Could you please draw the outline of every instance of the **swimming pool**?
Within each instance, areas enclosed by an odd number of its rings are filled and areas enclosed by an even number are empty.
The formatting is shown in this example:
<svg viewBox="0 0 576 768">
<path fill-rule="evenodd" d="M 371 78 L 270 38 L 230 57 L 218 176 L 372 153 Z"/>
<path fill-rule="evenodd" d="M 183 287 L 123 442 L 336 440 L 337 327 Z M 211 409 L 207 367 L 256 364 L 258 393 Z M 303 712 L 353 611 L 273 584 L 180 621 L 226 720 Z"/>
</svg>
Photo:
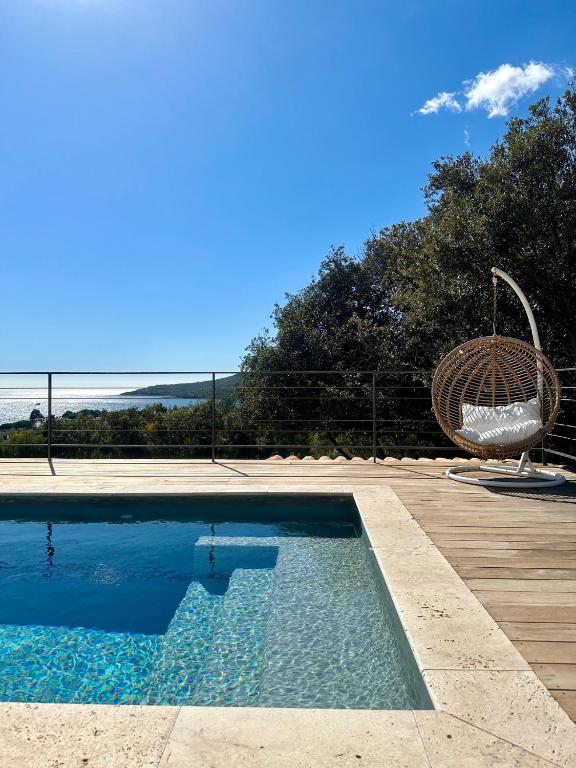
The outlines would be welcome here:
<svg viewBox="0 0 576 768">
<path fill-rule="evenodd" d="M 5 499 L 0 502 L 0 701 L 390 709 L 429 708 L 430 700 L 361 527 L 356 507 L 350 497 L 271 496 L 267 494 L 253 497 L 214 496 L 202 497 Z"/>
</svg>

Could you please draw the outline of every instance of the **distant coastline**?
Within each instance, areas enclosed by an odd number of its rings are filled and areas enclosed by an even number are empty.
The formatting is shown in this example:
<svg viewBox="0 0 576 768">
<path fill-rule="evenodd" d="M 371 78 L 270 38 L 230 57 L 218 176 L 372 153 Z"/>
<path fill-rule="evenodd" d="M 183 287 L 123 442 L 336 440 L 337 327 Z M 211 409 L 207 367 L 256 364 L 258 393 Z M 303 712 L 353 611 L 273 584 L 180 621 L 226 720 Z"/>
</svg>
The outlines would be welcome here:
<svg viewBox="0 0 576 768">
<path fill-rule="evenodd" d="M 168 384 L 160 384 L 136 389 L 121 393 L 119 397 L 148 397 L 153 396 L 198 399 L 208 399 L 212 397 L 212 379 L 202 381 L 186 383 Z M 232 396 L 241 378 L 241 373 L 215 379 L 215 389 L 217 398 Z"/>
</svg>

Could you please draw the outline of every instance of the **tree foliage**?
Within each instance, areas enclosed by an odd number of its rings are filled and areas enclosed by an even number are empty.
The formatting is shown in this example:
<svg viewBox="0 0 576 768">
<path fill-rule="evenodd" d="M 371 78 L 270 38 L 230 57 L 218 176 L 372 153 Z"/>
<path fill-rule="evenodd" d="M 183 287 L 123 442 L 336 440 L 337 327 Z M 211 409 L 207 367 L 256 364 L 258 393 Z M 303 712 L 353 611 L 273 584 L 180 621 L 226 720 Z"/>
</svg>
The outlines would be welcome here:
<svg viewBox="0 0 576 768">
<path fill-rule="evenodd" d="M 276 369 L 333 369 L 432 368 L 449 349 L 468 338 L 492 333 L 492 287 L 490 268 L 495 265 L 510 273 L 523 288 L 535 309 L 545 349 L 557 365 L 573 363 L 576 353 L 576 91 L 571 89 L 551 107 L 548 97 L 531 106 L 528 117 L 510 119 L 503 137 L 483 160 L 468 152 L 456 157 L 445 157 L 435 162 L 424 191 L 428 212 L 422 219 L 390 226 L 368 240 L 361 258 L 348 257 L 342 248 L 334 249 L 322 264 L 317 278 L 297 294 L 288 295 L 284 307 L 276 306 L 273 315 L 276 334 L 259 336 L 251 343 L 244 360 L 245 372 Z M 530 339 L 523 309 L 509 289 L 501 285 L 499 292 L 498 331 Z"/>
<path fill-rule="evenodd" d="M 424 192 L 428 214 L 415 221 L 397 223 L 369 239 L 360 258 L 349 257 L 342 248 L 334 249 L 322 263 L 317 277 L 299 293 L 287 295 L 283 306 L 276 306 L 272 315 L 276 334 L 265 333 L 252 340 L 243 362 L 244 379 L 239 391 L 246 419 L 256 427 L 268 418 L 306 427 L 308 418 L 330 443 L 341 445 L 362 435 L 363 443 L 371 439 L 363 427 L 371 417 L 373 402 L 372 383 L 359 373 L 337 377 L 270 373 L 290 370 L 377 371 L 378 444 L 433 443 L 439 439 L 430 428 L 429 397 L 422 396 L 431 379 L 429 372 L 450 349 L 468 339 L 492 333 L 493 300 L 490 268 L 495 265 L 510 273 L 524 289 L 536 313 L 544 349 L 557 365 L 574 365 L 576 347 L 576 91 L 570 89 L 552 106 L 546 97 L 531 106 L 527 117 L 510 119 L 505 134 L 484 159 L 468 153 L 435 161 Z M 498 295 L 497 332 L 532 340 L 522 306 L 508 287 L 500 283 Z M 317 395 L 313 405 L 297 394 L 307 389 Z M 430 434 L 422 440 L 416 437 L 417 432 Z M 419 377 L 406 372 L 421 369 Z M 394 379 L 387 371 L 398 371 Z M 394 429 L 401 422 L 402 433 Z"/>
</svg>

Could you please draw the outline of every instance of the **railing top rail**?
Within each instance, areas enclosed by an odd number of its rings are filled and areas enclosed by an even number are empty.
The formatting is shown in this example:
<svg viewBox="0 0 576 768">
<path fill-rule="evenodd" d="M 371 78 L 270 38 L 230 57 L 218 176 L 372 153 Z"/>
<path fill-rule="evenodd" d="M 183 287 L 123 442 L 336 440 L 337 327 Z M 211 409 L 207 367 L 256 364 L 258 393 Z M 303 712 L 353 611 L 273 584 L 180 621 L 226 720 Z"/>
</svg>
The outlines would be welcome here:
<svg viewBox="0 0 576 768">
<path fill-rule="evenodd" d="M 279 369 L 255 371 L 231 370 L 0 370 L 0 376 L 9 375 L 140 375 L 231 375 L 241 374 L 246 375 L 253 374 L 319 374 L 323 375 L 342 374 L 400 374 L 404 373 L 433 374 L 436 369 L 422 368 L 391 368 L 389 369 L 331 369 L 327 370 L 317 369 Z M 576 372 L 576 367 L 555 368 L 559 372 Z"/>
<path fill-rule="evenodd" d="M 69 370 L 55 371 L 0 371 L 0 375 L 124 375 L 229 375 L 242 374 L 246 375 L 263 374 L 319 374 L 323 375 L 334 374 L 363 374 L 367 375 L 378 374 L 399 374 L 403 373 L 412 374 L 416 373 L 423 374 L 431 374 L 435 372 L 430 369 L 391 369 L 369 370 L 348 369 L 344 370 L 315 370 L 287 369 L 281 370 L 246 371 L 235 370 L 231 371 L 184 371 L 177 370 L 167 371 L 147 371 L 143 370 L 133 371 L 118 370 L 98 371 L 73 371 Z"/>
</svg>

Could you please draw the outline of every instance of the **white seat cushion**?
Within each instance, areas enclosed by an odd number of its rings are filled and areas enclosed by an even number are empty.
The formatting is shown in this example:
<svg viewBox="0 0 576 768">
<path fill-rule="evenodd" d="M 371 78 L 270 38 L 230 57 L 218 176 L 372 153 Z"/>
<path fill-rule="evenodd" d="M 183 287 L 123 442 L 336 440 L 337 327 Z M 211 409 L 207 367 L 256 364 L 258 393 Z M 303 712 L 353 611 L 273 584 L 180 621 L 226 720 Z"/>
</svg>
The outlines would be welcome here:
<svg viewBox="0 0 576 768">
<path fill-rule="evenodd" d="M 466 439 L 478 444 L 508 445 L 529 439 L 543 428 L 538 398 L 534 398 L 526 402 L 514 402 L 506 406 L 480 406 L 468 403 L 462 403 L 462 428 L 455 432 Z"/>
<path fill-rule="evenodd" d="M 541 430 L 543 426 L 541 420 L 528 420 L 523 422 L 519 422 L 513 425 L 508 425 L 481 432 L 475 430 L 463 428 L 455 432 L 473 443 L 480 444 L 508 445 L 523 441 L 531 437 Z"/>
</svg>

